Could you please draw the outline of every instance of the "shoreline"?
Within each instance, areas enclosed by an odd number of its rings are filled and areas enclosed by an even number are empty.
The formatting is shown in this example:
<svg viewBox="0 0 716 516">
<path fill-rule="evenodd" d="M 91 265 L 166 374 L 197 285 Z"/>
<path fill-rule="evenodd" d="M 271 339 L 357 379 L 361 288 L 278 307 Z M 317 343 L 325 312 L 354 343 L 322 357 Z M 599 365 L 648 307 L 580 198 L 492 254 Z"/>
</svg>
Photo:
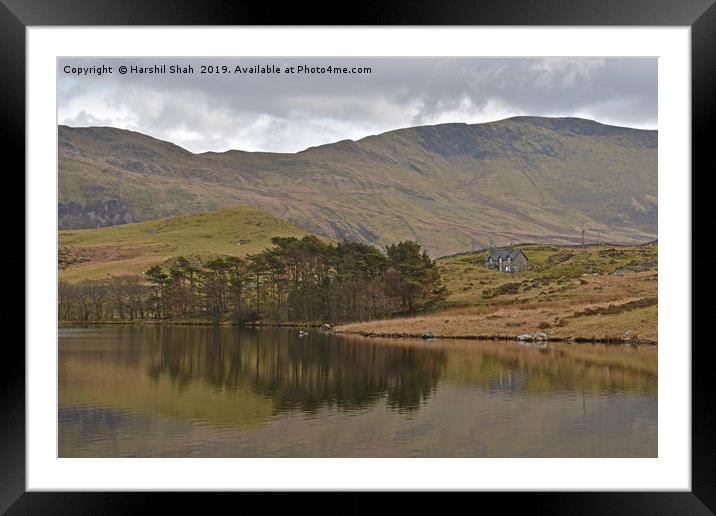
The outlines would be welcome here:
<svg viewBox="0 0 716 516">
<path fill-rule="evenodd" d="M 428 333 L 384 332 L 358 331 L 341 331 L 332 326 L 330 330 L 322 330 L 323 333 L 355 337 L 401 339 L 444 340 L 510 341 L 532 344 L 551 342 L 631 345 L 658 346 L 658 340 L 637 338 L 631 339 L 615 337 L 551 336 L 547 335 L 543 338 L 538 338 L 531 335 L 527 338 L 521 338 L 517 335 L 497 334 L 470 334 L 444 335 Z M 320 328 L 325 323 L 273 322 L 257 322 L 240 325 L 227 322 L 216 323 L 197 321 L 158 321 L 150 320 L 128 321 L 60 321 L 57 327 L 100 326 L 201 326 L 260 328 Z"/>
<path fill-rule="evenodd" d="M 658 346 L 658 341 L 650 339 L 627 339 L 615 337 L 580 337 L 576 336 L 560 337 L 556 336 L 552 337 L 548 336 L 542 339 L 534 338 L 521 338 L 515 335 L 497 335 L 477 334 L 455 335 L 437 335 L 422 333 L 402 333 L 380 332 L 358 331 L 332 331 L 337 335 L 344 335 L 359 336 L 367 338 L 417 339 L 430 340 L 441 340 L 445 339 L 464 340 L 497 341 L 509 341 L 522 342 L 530 344 L 553 342 L 578 343 L 610 344 L 619 345 L 641 345 Z"/>
<path fill-rule="evenodd" d="M 308 327 L 317 328 L 325 323 L 317 322 L 256 322 L 237 324 L 227 321 L 216 322 L 196 320 L 185 320 L 167 319 L 163 320 L 145 319 L 133 320 L 62 320 L 58 321 L 58 327 L 67 326 L 110 326 L 114 325 L 121 326 L 210 326 L 233 327 L 260 328 L 258 327 Z"/>
</svg>

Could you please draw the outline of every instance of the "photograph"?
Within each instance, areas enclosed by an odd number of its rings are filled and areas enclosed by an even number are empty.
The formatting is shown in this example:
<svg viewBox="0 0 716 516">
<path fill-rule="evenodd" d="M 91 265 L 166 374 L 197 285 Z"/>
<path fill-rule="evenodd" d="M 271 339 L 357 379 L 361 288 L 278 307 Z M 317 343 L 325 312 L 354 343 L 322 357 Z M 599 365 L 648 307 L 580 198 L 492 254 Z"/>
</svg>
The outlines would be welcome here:
<svg viewBox="0 0 716 516">
<path fill-rule="evenodd" d="M 114 57 L 56 56 L 57 228 L 57 458 L 659 458 L 659 187 L 659 57 L 572 56 Z M 690 267 L 690 249 L 685 249 L 684 267 Z"/>
<path fill-rule="evenodd" d="M 708 278 L 693 263 L 697 198 L 707 193 L 693 184 L 712 163 L 716 41 L 716 0 L 551 1 L 513 0 L 377 3 L 345 13 L 322 6 L 225 1 L 0 0 L 0 90 L 8 195 L 24 199 L 24 241 L 9 240 L 8 256 L 24 255 L 24 346 L 8 342 L 0 390 L 0 514 L 96 515 L 164 511 L 201 514 L 217 496 L 245 507 L 245 499 L 267 494 L 345 494 L 350 501 L 339 512 L 375 511 L 371 493 L 405 493 L 420 512 L 425 494 L 463 494 L 506 501 L 513 510 L 588 516 L 624 514 L 716 514 L 716 450 L 709 345 L 697 332 L 704 305 L 692 296 Z"/>
</svg>

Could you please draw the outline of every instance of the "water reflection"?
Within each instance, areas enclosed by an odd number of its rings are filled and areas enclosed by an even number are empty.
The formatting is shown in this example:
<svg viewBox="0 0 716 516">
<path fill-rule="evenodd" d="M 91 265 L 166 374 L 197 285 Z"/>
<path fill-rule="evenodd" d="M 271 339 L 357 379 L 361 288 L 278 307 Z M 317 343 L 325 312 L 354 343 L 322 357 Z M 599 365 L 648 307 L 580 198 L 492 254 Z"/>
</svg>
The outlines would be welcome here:
<svg viewBox="0 0 716 516">
<path fill-rule="evenodd" d="M 60 452 L 61 456 L 90 455 L 210 456 L 275 455 L 302 456 L 415 456 L 510 456 L 513 448 L 500 437 L 527 431 L 518 425 L 548 417 L 565 420 L 544 442 L 554 442 L 538 456 L 580 456 L 579 441 L 601 443 L 600 447 L 623 456 L 656 454 L 657 349 L 583 345 L 560 345 L 544 351 L 507 342 L 391 341 L 341 337 L 314 332 L 300 339 L 297 331 L 281 329 L 256 330 L 203 327 L 110 328 L 61 330 L 59 358 L 60 408 Z M 381 442 L 360 444 L 344 415 L 367 426 Z M 301 444 L 288 450 L 266 439 L 279 429 L 283 437 Z M 320 439 L 326 429 L 339 433 L 341 442 L 327 449 Z M 484 449 L 475 446 L 477 427 L 490 435 Z M 617 430 L 624 435 L 612 437 L 634 439 L 621 445 L 603 439 Z M 205 432 L 223 432 L 204 439 L 194 435 L 200 427 Z M 560 444 L 556 435 L 565 431 L 572 444 Z M 321 422 L 323 430 L 314 436 L 310 421 Z M 590 416 L 600 413 L 600 421 L 612 421 L 611 429 Z M 145 438 L 143 445 L 134 435 L 140 428 Z M 147 444 L 155 433 L 158 440 L 151 449 Z M 218 453 L 217 442 L 227 445 Z M 599 456 L 599 448 L 586 454 Z"/>
</svg>

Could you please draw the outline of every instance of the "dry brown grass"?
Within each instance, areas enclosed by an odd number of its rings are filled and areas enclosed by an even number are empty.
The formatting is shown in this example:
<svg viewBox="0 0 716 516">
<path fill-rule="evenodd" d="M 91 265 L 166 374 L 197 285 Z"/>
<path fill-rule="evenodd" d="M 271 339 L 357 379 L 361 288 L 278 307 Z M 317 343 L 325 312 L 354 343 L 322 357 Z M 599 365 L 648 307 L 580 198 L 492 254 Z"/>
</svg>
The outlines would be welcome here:
<svg viewBox="0 0 716 516">
<path fill-rule="evenodd" d="M 657 246 L 637 246 L 625 247 L 605 245 L 566 249 L 556 246 L 529 244 L 521 247 L 529 257 L 532 268 L 527 272 L 511 275 L 502 274 L 488 269 L 481 264 L 484 252 L 445 258 L 439 261 L 443 275 L 452 293 L 444 311 L 417 317 L 340 326 L 337 331 L 419 335 L 425 333 L 446 337 L 514 337 L 520 334 L 544 331 L 553 339 L 622 340 L 656 341 L 658 337 L 657 310 L 656 301 L 658 294 Z M 617 272 L 644 263 L 646 271 Z M 516 288 L 501 288 L 506 285 L 520 286 Z M 564 259 L 554 259 L 562 255 Z"/>
<path fill-rule="evenodd" d="M 638 339 L 642 341 L 657 341 L 657 308 L 655 301 L 657 294 L 656 274 L 654 270 L 634 273 L 595 275 L 561 282 L 565 299 L 559 300 L 542 300 L 540 295 L 527 291 L 521 300 L 498 300 L 489 305 L 454 308 L 421 316 L 347 324 L 336 327 L 337 333 L 366 333 L 416 336 L 431 332 L 435 337 L 481 338 L 496 337 L 513 338 L 521 334 L 543 331 L 554 339 L 574 338 L 596 340 Z"/>
</svg>

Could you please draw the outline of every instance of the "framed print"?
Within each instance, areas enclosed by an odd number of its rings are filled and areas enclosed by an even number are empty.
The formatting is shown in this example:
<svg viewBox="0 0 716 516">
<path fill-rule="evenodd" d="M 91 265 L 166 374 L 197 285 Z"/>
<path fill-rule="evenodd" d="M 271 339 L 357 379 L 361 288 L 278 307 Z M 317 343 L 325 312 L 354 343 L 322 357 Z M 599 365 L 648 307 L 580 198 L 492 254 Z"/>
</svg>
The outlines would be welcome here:
<svg viewBox="0 0 716 516">
<path fill-rule="evenodd" d="M 2 509 L 11 513 L 126 511 L 143 491 L 530 491 L 525 500 L 560 512 L 634 510 L 705 514 L 714 509 L 712 426 L 703 350 L 691 344 L 691 170 L 705 159 L 705 126 L 712 112 L 715 7 L 709 1 L 684 3 L 544 5 L 459 3 L 444 9 L 422 3 L 404 12 L 379 6 L 344 26 L 336 20 L 255 10 L 255 6 L 218 3 L 207 9 L 157 2 L 134 11 L 114 5 L 6 2 L 2 7 L 6 141 L 26 170 L 26 348 L 9 359 L 4 417 Z"/>
</svg>

